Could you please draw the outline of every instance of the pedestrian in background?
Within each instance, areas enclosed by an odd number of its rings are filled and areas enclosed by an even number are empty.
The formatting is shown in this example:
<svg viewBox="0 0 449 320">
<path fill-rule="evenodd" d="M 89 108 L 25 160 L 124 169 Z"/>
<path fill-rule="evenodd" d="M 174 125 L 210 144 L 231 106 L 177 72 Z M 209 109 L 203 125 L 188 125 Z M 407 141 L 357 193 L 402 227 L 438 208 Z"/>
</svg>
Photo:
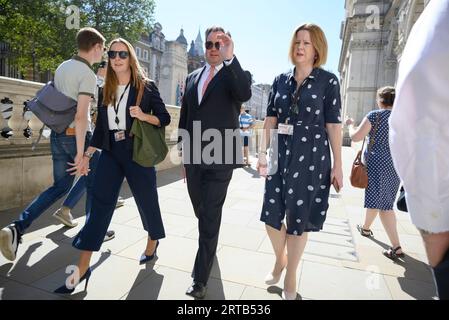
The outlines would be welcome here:
<svg viewBox="0 0 449 320">
<path fill-rule="evenodd" d="M 385 256 L 391 259 L 395 259 L 404 255 L 400 244 L 397 228 L 396 216 L 393 209 L 400 182 L 399 178 L 394 167 L 390 151 L 389 140 L 389 126 L 388 121 L 391 114 L 395 97 L 395 88 L 386 86 L 377 90 L 377 103 L 379 110 L 375 110 L 368 113 L 356 130 L 353 125 L 354 120 L 350 118 L 345 121 L 349 128 L 349 133 L 352 141 L 356 142 L 364 140 L 368 135 L 368 141 L 364 156 L 366 163 L 368 178 L 368 185 L 365 191 L 365 197 L 364 206 L 366 209 L 365 221 L 363 225 L 357 225 L 358 229 L 361 235 L 367 237 L 374 236 L 370 228 L 378 214 L 391 243 L 391 248 L 382 252 Z"/>
</svg>

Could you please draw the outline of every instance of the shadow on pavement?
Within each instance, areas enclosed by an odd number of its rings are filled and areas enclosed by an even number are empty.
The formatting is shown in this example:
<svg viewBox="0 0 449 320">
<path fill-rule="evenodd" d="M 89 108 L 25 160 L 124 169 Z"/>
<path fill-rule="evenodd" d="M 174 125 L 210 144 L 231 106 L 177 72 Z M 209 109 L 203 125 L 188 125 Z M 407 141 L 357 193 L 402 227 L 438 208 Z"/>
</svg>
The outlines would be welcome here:
<svg viewBox="0 0 449 320">
<path fill-rule="evenodd" d="M 17 285 L 13 282 L 15 281 L 26 286 L 27 284 L 22 283 L 22 275 L 27 275 L 35 273 L 45 274 L 43 273 L 48 270 L 49 264 L 47 259 L 54 259 L 54 255 L 58 255 L 59 247 L 49 253 L 36 263 L 32 266 L 28 266 L 29 261 L 31 256 L 38 248 L 42 246 L 42 242 L 36 242 L 28 247 L 24 254 L 14 263 L 8 263 L 1 266 L 1 276 L 7 279 L 12 279 L 13 281 L 6 283 L 3 287 L 1 299 L 4 300 L 14 300 L 18 299 L 17 292 L 14 288 Z M 27 278 L 28 282 L 35 282 Z M 57 295 L 53 298 L 57 299 Z M 40 299 L 37 296 L 36 299 Z"/>
<path fill-rule="evenodd" d="M 254 169 L 251 167 L 243 167 L 243 170 L 249 173 L 250 174 L 252 174 L 252 178 L 261 178 L 261 177 L 258 172 L 258 171 Z"/>
<path fill-rule="evenodd" d="M 157 260 L 157 254 L 155 259 L 149 263 L 145 264 L 145 269 L 142 269 L 137 276 L 125 300 L 157 300 L 159 296 L 163 281 L 164 277 L 163 275 L 158 273 L 154 269 L 154 264 Z M 151 281 L 151 285 L 145 287 L 141 286 L 142 281 Z"/>
<path fill-rule="evenodd" d="M 271 286 L 267 288 L 267 292 L 271 294 L 275 294 L 282 298 L 282 291 L 284 290 L 277 286 Z M 302 296 L 298 293 L 296 293 L 296 299 L 294 300 L 302 300 Z"/>
<path fill-rule="evenodd" d="M 219 263 L 219 262 L 216 255 L 214 258 L 213 265 L 213 271 L 210 273 L 215 275 L 209 279 L 207 286 L 207 292 L 205 298 L 207 300 L 224 300 L 226 299 L 224 291 Z"/>
<path fill-rule="evenodd" d="M 433 300 L 436 295 L 436 290 L 429 265 L 421 261 L 416 259 L 404 252 L 404 256 L 393 260 L 395 264 L 399 265 L 405 269 L 403 277 L 398 277 L 397 280 L 401 288 L 401 290 L 417 300 Z M 388 249 L 390 246 L 383 242 L 369 236 L 369 239 L 384 249 Z M 415 281 L 424 282 L 429 286 L 425 287 L 416 283 Z M 416 278 L 419 274 L 419 279 Z M 386 256 L 385 259 L 389 259 Z"/>
<path fill-rule="evenodd" d="M 92 273 L 91 277 L 95 277 L 95 269 L 97 268 L 106 260 L 111 256 L 111 252 L 112 251 L 108 250 L 104 252 L 101 252 L 101 256 L 100 257 L 96 263 L 90 266 Z M 89 288 L 88 286 L 87 289 L 79 292 L 75 294 L 67 296 L 69 298 L 73 300 L 83 300 L 87 295 Z M 84 286 L 84 282 L 78 285 Z"/>
</svg>

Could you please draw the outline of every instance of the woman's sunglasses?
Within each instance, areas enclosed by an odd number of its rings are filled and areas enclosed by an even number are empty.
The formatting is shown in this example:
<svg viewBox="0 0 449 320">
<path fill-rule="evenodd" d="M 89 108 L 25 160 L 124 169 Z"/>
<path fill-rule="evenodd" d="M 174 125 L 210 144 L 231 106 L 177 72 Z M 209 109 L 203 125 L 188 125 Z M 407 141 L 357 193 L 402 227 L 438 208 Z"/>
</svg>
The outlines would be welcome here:
<svg viewBox="0 0 449 320">
<path fill-rule="evenodd" d="M 220 43 L 218 42 L 213 43 L 212 41 L 207 41 L 205 44 L 206 49 L 209 50 L 213 48 L 211 47 L 215 46 L 216 49 L 219 50 L 220 48 Z"/>
<path fill-rule="evenodd" d="M 129 52 L 127 51 L 110 51 L 112 50 L 108 51 L 108 57 L 111 59 L 115 59 L 118 53 L 119 58 L 121 59 L 125 59 L 129 57 Z"/>
</svg>

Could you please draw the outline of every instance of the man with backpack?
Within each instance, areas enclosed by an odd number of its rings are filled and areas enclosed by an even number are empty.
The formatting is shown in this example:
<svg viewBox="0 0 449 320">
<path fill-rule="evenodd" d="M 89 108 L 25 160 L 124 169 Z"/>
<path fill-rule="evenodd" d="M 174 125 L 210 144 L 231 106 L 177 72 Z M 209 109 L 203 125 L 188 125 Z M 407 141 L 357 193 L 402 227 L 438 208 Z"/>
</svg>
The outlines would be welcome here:
<svg viewBox="0 0 449 320">
<path fill-rule="evenodd" d="M 97 81 L 92 65 L 101 61 L 105 51 L 105 38 L 96 30 L 92 28 L 82 28 L 77 34 L 76 39 L 79 52 L 70 59 L 64 62 L 55 70 L 54 85 L 55 89 L 67 97 L 77 102 L 76 111 L 73 121 L 63 132 L 59 133 L 53 130 L 51 134 L 51 148 L 53 164 L 53 174 L 54 182 L 52 186 L 36 197 L 20 215 L 19 219 L 0 231 L 0 250 L 5 258 L 12 261 L 16 259 L 17 250 L 22 236 L 30 225 L 36 219 L 52 205 L 69 191 L 76 175 L 86 175 L 81 165 L 83 157 L 92 158 L 93 154 L 86 153 L 85 149 L 89 144 L 91 136 L 90 111 L 89 113 L 91 99 L 96 97 Z M 87 197 L 90 198 L 91 180 L 88 175 L 87 184 Z M 86 214 L 91 210 L 87 207 L 90 201 L 86 200 Z"/>
<path fill-rule="evenodd" d="M 73 185 L 62 204 L 61 208 L 57 209 L 53 216 L 67 227 L 72 228 L 77 226 L 79 223 L 74 221 L 71 211 L 79 201 L 85 193 L 87 185 L 87 176 L 82 175 Z M 102 61 L 97 71 L 97 84 L 98 92 L 103 89 L 106 73 L 107 63 L 106 61 Z M 100 152 L 96 152 L 90 160 L 89 166 L 91 170 L 89 174 L 93 180 L 95 176 L 94 172 L 95 172 L 100 156 Z M 105 237 L 104 241 L 112 240 L 115 236 L 115 232 L 112 230 L 108 230 Z M 90 114 L 92 119 L 92 123 L 95 124 L 96 115 L 97 115 L 96 108 L 92 106 Z M 123 206 L 125 204 L 125 200 L 119 196 L 116 204 L 116 208 Z M 86 200 L 86 208 L 90 208 L 92 199 L 89 195 Z"/>
</svg>

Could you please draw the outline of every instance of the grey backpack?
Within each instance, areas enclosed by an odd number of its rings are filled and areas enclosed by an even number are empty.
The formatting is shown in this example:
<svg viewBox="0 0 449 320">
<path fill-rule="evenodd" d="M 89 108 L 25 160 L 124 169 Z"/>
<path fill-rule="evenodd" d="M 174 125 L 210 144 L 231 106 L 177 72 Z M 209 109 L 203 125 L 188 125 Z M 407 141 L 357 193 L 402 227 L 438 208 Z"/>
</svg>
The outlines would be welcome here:
<svg viewBox="0 0 449 320">
<path fill-rule="evenodd" d="M 50 81 L 42 88 L 37 92 L 34 98 L 26 103 L 26 106 L 48 127 L 57 133 L 61 133 L 74 121 L 77 105 L 77 101 L 68 97 L 56 89 L 53 81 Z"/>
</svg>

